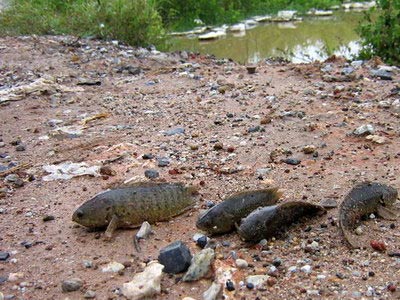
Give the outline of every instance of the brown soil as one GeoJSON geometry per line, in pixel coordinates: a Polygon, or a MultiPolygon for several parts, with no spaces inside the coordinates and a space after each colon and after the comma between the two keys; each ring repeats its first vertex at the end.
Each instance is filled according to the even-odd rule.
{"type": "MultiPolygon", "coordinates": [[[[78,41],[70,37],[22,37],[0,39],[0,91],[15,86],[27,84],[45,76],[55,77],[58,85],[74,90],[50,89],[46,92],[29,94],[18,101],[10,101],[0,106],[0,138],[4,143],[0,154],[8,154],[11,158],[0,158],[0,164],[7,165],[10,160],[30,166],[15,171],[26,183],[18,189],[2,178],[0,185],[5,192],[0,200],[0,250],[12,254],[8,260],[0,263],[0,277],[8,277],[10,273],[22,273],[20,279],[0,283],[0,291],[5,295],[15,295],[15,299],[82,299],[86,290],[95,290],[98,299],[119,299],[118,289],[144,268],[146,262],[157,258],[161,248],[176,240],[183,240],[194,254],[200,250],[193,241],[196,218],[208,201],[220,202],[224,197],[237,191],[276,184],[285,192],[281,201],[302,200],[318,204],[321,199],[334,198],[339,203],[356,182],[373,180],[399,187],[400,139],[399,116],[392,107],[384,107],[378,102],[399,99],[398,84],[400,76],[395,73],[393,81],[385,81],[372,77],[369,72],[372,62],[355,71],[355,76],[345,78],[339,74],[346,63],[340,59],[331,59],[333,77],[329,79],[320,70],[325,64],[300,65],[265,63],[258,65],[256,74],[249,75],[244,66],[197,55],[155,55],[110,43],[84,40],[78,41]],[[182,182],[199,186],[198,206],[168,222],[153,225],[155,234],[141,243],[142,253],[135,253],[133,239],[136,229],[118,230],[110,243],[103,240],[103,232],[89,232],[71,221],[72,212],[82,203],[101,191],[130,179],[137,181],[145,180],[144,171],[153,167],[160,172],[160,180],[182,182]],[[68,180],[42,181],[44,164],[57,164],[64,161],[85,162],[91,165],[108,165],[116,172],[115,176],[90,177],[85,175],[68,180]],[[64,121],[59,126],[81,126],[84,119],[100,113],[107,113],[107,117],[87,121],[81,136],[74,138],[53,136],[48,121],[55,118],[64,121]],[[363,124],[373,124],[377,135],[385,137],[385,144],[380,144],[348,134],[363,124]],[[85,281],[82,290],[66,294],[61,293],[61,280],[78,277],[85,281]],[[102,266],[112,260],[128,265],[122,274],[101,273],[102,266]],[[166,167],[157,167],[156,159],[146,160],[141,157],[146,153],[168,157],[172,163],[166,167]],[[125,66],[141,67],[142,71],[138,76],[116,70],[125,66]],[[164,136],[163,132],[178,127],[185,127],[185,134],[164,136]],[[94,86],[76,86],[81,77],[102,83],[94,86]],[[301,158],[301,164],[294,166],[280,162],[285,157],[301,158]],[[303,146],[314,144],[319,155],[303,154],[303,146]],[[304,118],[282,115],[285,111],[305,112],[304,118]],[[263,178],[257,178],[256,169],[271,168],[263,178]],[[27,148],[18,152],[13,142],[19,140],[27,148]],[[93,268],[84,268],[83,260],[93,261],[93,268]],[[247,129],[259,125],[263,130],[249,133],[247,129]],[[56,218],[47,222],[42,221],[47,214],[56,218]],[[215,143],[222,143],[223,149],[214,150],[215,143]],[[271,159],[271,153],[278,153],[277,158],[271,159]]],[[[235,292],[224,292],[232,299],[304,299],[318,297],[329,299],[345,299],[367,297],[373,299],[387,299],[400,296],[388,290],[390,282],[400,289],[400,260],[387,254],[400,251],[400,221],[388,221],[377,218],[363,222],[364,237],[367,249],[350,251],[337,225],[338,209],[334,208],[322,217],[305,221],[289,230],[286,235],[262,247],[242,243],[236,233],[215,237],[217,242],[228,241],[231,245],[217,247],[217,260],[232,264],[229,254],[234,251],[252,266],[238,273],[235,292]],[[283,262],[274,285],[251,291],[238,286],[248,275],[265,274],[274,258],[281,258],[283,262]],[[305,263],[312,266],[311,274],[299,272],[288,274],[288,267],[301,266],[305,263]],[[370,240],[386,242],[387,251],[374,252],[368,245],[370,240]],[[318,241],[319,251],[310,253],[305,245],[318,241]]],[[[198,300],[213,280],[203,279],[194,283],[179,283],[181,275],[163,276],[161,295],[156,299],[181,299],[187,295],[198,300]]]]}

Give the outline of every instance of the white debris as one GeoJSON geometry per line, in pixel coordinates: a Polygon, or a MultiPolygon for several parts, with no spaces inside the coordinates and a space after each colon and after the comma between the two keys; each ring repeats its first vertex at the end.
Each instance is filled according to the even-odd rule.
{"type": "Polygon", "coordinates": [[[132,281],[123,284],[121,291],[123,295],[127,298],[131,300],[137,300],[146,298],[150,298],[157,294],[161,292],[161,288],[160,284],[162,275],[162,271],[164,266],[155,261],[151,261],[147,266],[143,272],[137,274],[133,277],[132,281]]]}
{"type": "Polygon", "coordinates": [[[107,272],[111,272],[116,273],[125,269],[125,266],[123,264],[116,262],[110,262],[110,263],[106,265],[106,266],[102,268],[102,272],[107,273],[107,272]]]}
{"type": "Polygon", "coordinates": [[[209,288],[203,293],[203,300],[216,300],[220,294],[222,289],[222,284],[214,282],[213,282],[209,288]]]}
{"type": "Polygon", "coordinates": [[[99,172],[100,168],[99,166],[88,166],[85,162],[79,163],[74,163],[69,161],[56,165],[46,165],[42,168],[47,172],[51,174],[43,177],[43,181],[64,180],[68,180],[74,177],[86,175],[95,176],[100,176],[99,172]]]}
{"type": "Polygon", "coordinates": [[[247,284],[249,283],[253,284],[255,288],[258,288],[264,285],[264,283],[268,280],[269,276],[267,275],[251,275],[246,278],[246,282],[247,284]]]}

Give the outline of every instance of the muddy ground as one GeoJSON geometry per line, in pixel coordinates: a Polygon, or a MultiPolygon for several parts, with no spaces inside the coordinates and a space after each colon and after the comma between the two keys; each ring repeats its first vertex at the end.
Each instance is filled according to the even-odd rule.
{"type": "MultiPolygon", "coordinates": [[[[234,192],[271,185],[278,186],[284,193],[281,201],[300,200],[318,204],[321,200],[334,199],[339,204],[355,183],[366,180],[377,181],[399,187],[400,138],[399,73],[392,68],[392,81],[371,76],[371,70],[378,68],[379,60],[371,61],[349,72],[345,61],[336,57],[327,62],[301,65],[283,64],[272,61],[258,64],[256,74],[248,74],[246,68],[233,62],[187,53],[164,54],[126,47],[117,43],[81,40],[70,37],[21,37],[0,39],[0,98],[4,100],[0,108],[0,175],[0,250],[11,255],[4,261],[0,261],[0,290],[6,299],[82,299],[88,290],[94,291],[96,299],[124,299],[119,290],[123,283],[130,281],[135,273],[142,271],[148,261],[156,259],[161,248],[177,240],[185,242],[194,254],[200,251],[191,237],[199,231],[194,224],[198,215],[211,201],[217,203],[234,192]],[[90,232],[72,222],[71,215],[78,206],[98,193],[126,181],[145,181],[144,170],[156,169],[161,176],[155,180],[182,182],[199,186],[197,205],[190,211],[167,222],[154,224],[154,235],[141,242],[142,252],[137,254],[133,246],[134,229],[118,230],[111,242],[104,241],[102,232],[90,232]],[[116,173],[102,176],[81,176],[66,180],[44,181],[44,166],[67,162],[86,162],[90,166],[108,166],[116,173]],[[84,284],[80,291],[62,294],[61,281],[75,277],[82,279],[84,284]],[[127,265],[121,274],[101,272],[102,267],[113,260],[127,265]],[[35,89],[19,89],[9,102],[9,88],[27,85],[40,79],[45,82],[35,89]],[[352,135],[355,129],[371,123],[375,131],[372,137],[352,135]],[[287,158],[301,159],[301,164],[291,165],[281,161],[287,158]],[[306,155],[302,149],[309,144],[315,146],[315,152],[306,155]],[[182,127],[185,132],[171,135],[164,133],[182,127]],[[169,164],[164,167],[157,166],[160,156],[169,164]],[[154,154],[154,159],[143,159],[144,154],[154,154]],[[85,261],[91,261],[92,268],[85,267],[85,261]]],[[[275,240],[269,240],[267,245],[253,245],[242,242],[235,233],[214,237],[219,244],[216,250],[218,263],[233,267],[232,250],[251,265],[237,272],[234,292],[223,292],[231,299],[385,299],[400,298],[400,272],[400,222],[368,218],[361,227],[366,250],[350,250],[337,224],[338,208],[333,208],[324,216],[303,221],[275,240]],[[273,259],[283,260],[273,280],[260,289],[250,290],[239,285],[249,275],[268,273],[273,259]],[[375,251],[369,245],[371,239],[386,243],[386,252],[375,251]],[[311,273],[300,271],[303,265],[311,265],[311,273]]],[[[183,274],[162,276],[160,299],[202,298],[202,294],[211,284],[212,276],[193,283],[179,282],[183,274]]]]}

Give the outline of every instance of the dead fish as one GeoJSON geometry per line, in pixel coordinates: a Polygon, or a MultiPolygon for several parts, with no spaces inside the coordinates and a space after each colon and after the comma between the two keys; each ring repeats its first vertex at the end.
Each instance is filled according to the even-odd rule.
{"type": "Polygon", "coordinates": [[[356,185],[347,195],[341,204],[339,210],[339,224],[346,240],[352,248],[361,248],[362,244],[357,239],[351,232],[355,228],[357,223],[360,221],[361,217],[372,213],[376,213],[380,216],[386,219],[396,219],[397,215],[388,208],[394,204],[398,196],[398,193],[396,189],[390,186],[384,184],[373,182],[364,182],[356,185]]]}
{"type": "Polygon", "coordinates": [[[281,196],[281,192],[278,191],[278,188],[271,188],[267,189],[253,190],[237,193],[229,197],[219,204],[216,205],[208,210],[198,218],[196,225],[198,228],[206,231],[212,234],[218,234],[230,232],[235,229],[235,224],[238,224],[242,218],[246,216],[251,212],[258,207],[275,204],[281,196]]]}
{"type": "Polygon", "coordinates": [[[72,217],[73,221],[86,227],[95,228],[107,227],[105,234],[106,238],[110,238],[115,229],[125,227],[138,227],[145,221],[152,223],[167,220],[182,213],[193,206],[195,202],[194,195],[196,191],[194,187],[190,186],[187,187],[180,183],[159,183],[148,182],[144,183],[136,183],[100,193],[80,206],[74,213],[72,217]]]}
{"type": "Polygon", "coordinates": [[[303,217],[307,216],[309,217],[319,215],[325,213],[325,209],[321,206],[299,201],[294,201],[281,204],[259,208],[252,212],[247,217],[243,219],[239,228],[238,233],[243,240],[255,242],[275,236],[280,233],[292,224],[298,221],[303,217]]]}

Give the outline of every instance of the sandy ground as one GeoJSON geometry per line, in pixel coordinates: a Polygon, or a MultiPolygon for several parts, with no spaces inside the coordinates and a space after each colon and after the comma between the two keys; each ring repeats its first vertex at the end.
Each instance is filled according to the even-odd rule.
{"type": "MultiPolygon", "coordinates": [[[[0,39],[0,93],[16,86],[23,86],[42,78],[47,78],[46,89],[24,94],[15,101],[4,102],[0,107],[0,163],[4,170],[12,163],[25,166],[12,172],[2,170],[0,208],[0,250],[11,255],[6,261],[0,261],[0,290],[7,299],[82,299],[88,290],[94,291],[97,299],[123,299],[119,291],[123,283],[130,281],[135,273],[142,271],[146,263],[157,258],[161,248],[177,240],[185,242],[194,254],[200,251],[191,238],[198,232],[194,222],[210,200],[217,203],[234,192],[271,185],[277,185],[285,192],[281,201],[300,200],[317,203],[325,199],[335,199],[339,204],[355,183],[366,180],[380,181],[399,188],[400,134],[399,107],[391,104],[399,97],[399,74],[394,72],[392,82],[372,77],[369,70],[379,61],[369,62],[347,77],[340,74],[347,63],[341,59],[306,65],[260,63],[255,74],[248,74],[245,67],[234,63],[186,53],[165,55],[103,42],[79,40],[69,37],[23,37],[0,39]],[[141,243],[142,253],[137,253],[132,244],[135,229],[118,230],[110,243],[103,240],[103,232],[89,232],[71,221],[71,215],[78,206],[99,192],[128,180],[143,181],[146,169],[157,169],[160,174],[159,180],[178,181],[199,186],[198,202],[194,209],[170,221],[153,225],[155,234],[141,243]],[[58,164],[66,161],[85,162],[89,165],[109,165],[116,176],[82,176],[66,180],[44,181],[44,165],[58,164]],[[381,143],[352,135],[353,129],[371,123],[381,143]],[[61,281],[76,276],[85,282],[80,291],[62,294],[61,281]],[[128,267],[121,274],[103,273],[100,268],[112,261],[123,263],[128,267]],[[58,127],[80,129],[80,133],[70,135],[57,131],[58,127]],[[175,128],[184,128],[186,133],[166,136],[162,133],[175,128]],[[286,157],[298,158],[302,162],[296,166],[281,162],[286,157]],[[156,157],[167,157],[170,163],[167,167],[158,167],[156,157]],[[303,154],[305,145],[314,145],[318,154],[303,154]],[[17,174],[23,182],[11,183],[7,173],[17,174]],[[139,68],[140,74],[129,74],[129,66],[139,68]],[[155,159],[143,160],[142,154],[154,154],[155,159]],[[88,118],[104,112],[106,117],[92,120],[88,118]],[[51,215],[55,219],[45,222],[42,217],[51,215]],[[332,68],[326,73],[320,70],[329,64],[332,68]],[[85,268],[84,261],[91,261],[92,268],[85,268]],[[83,79],[95,85],[79,85],[83,79]],[[258,176],[259,169],[266,169],[264,175],[258,176]]],[[[388,221],[378,218],[366,220],[362,226],[366,247],[371,239],[386,243],[387,251],[349,249],[337,225],[338,208],[333,208],[326,215],[294,225],[284,236],[261,247],[242,243],[236,233],[217,236],[216,262],[234,266],[231,251],[251,264],[247,269],[236,272],[236,291],[224,293],[231,299],[398,299],[400,286],[400,258],[388,254],[400,252],[400,221],[388,221]],[[266,274],[275,258],[283,260],[274,280],[261,289],[249,290],[239,285],[248,275],[266,274]],[[317,251],[307,251],[306,245],[317,244],[317,251]],[[309,274],[300,270],[303,265],[312,266],[309,274]],[[296,265],[297,272],[288,271],[296,265]]],[[[211,283],[212,277],[192,283],[179,282],[183,274],[163,276],[159,299],[181,299],[188,296],[198,300],[211,283]]]]}

